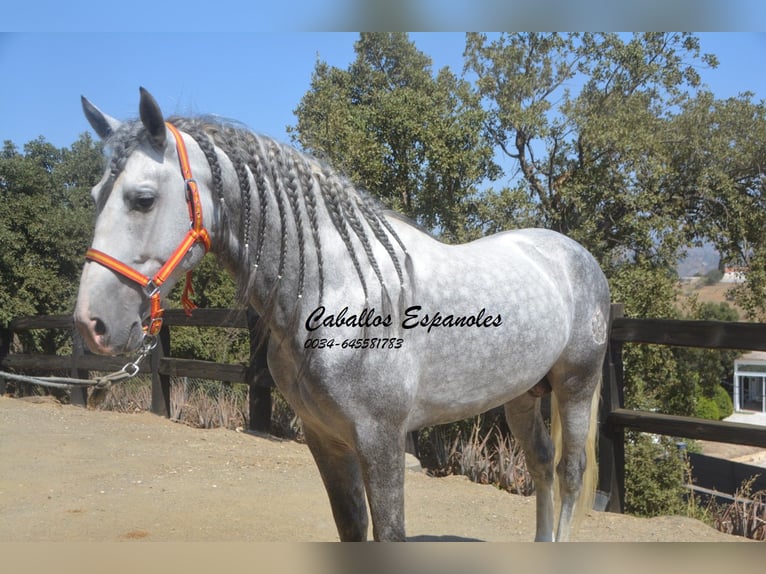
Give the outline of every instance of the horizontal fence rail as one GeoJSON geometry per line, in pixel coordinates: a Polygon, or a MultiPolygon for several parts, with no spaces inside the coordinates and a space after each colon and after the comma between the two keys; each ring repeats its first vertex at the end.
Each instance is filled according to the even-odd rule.
{"type": "Polygon", "coordinates": [[[759,323],[654,319],[633,319],[617,317],[612,321],[610,340],[614,342],[629,343],[655,344],[673,346],[741,350],[766,350],[766,325],[759,323]]]}

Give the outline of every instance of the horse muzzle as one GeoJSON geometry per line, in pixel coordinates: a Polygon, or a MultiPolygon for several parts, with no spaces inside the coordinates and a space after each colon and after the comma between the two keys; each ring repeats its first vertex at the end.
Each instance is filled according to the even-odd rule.
{"type": "Polygon", "coordinates": [[[139,292],[134,288],[119,281],[115,283],[113,275],[86,262],[73,319],[74,323],[84,342],[92,353],[103,355],[116,355],[133,353],[140,347],[144,337],[141,313],[147,307],[139,292]]]}
{"type": "Polygon", "coordinates": [[[116,355],[132,353],[139,349],[144,337],[144,331],[140,321],[133,322],[125,328],[113,328],[108,321],[97,316],[76,312],[74,319],[75,325],[83,340],[92,353],[103,355],[116,355]]]}

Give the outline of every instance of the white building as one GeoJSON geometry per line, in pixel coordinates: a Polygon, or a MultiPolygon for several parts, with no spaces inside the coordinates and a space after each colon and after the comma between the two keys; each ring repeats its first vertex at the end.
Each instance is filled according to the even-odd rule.
{"type": "Polygon", "coordinates": [[[728,266],[724,268],[724,273],[720,281],[722,283],[737,284],[744,283],[747,277],[748,267],[742,267],[728,266]]]}
{"type": "Polygon", "coordinates": [[[735,412],[746,410],[753,410],[766,413],[766,351],[752,351],[741,356],[734,361],[733,401],[735,412]]]}

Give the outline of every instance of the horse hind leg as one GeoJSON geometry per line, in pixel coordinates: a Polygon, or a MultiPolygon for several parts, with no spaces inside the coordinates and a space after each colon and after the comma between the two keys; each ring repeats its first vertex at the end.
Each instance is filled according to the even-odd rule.
{"type": "Polygon", "coordinates": [[[368,516],[365,498],[365,489],[360,465],[355,452],[348,446],[316,432],[304,424],[304,432],[307,443],[317,465],[329,498],[340,541],[365,541],[367,537],[368,523],[368,516]]]}
{"type": "Polygon", "coordinates": [[[554,468],[554,446],[543,419],[540,409],[540,398],[528,392],[505,404],[505,416],[512,433],[519,442],[525,454],[527,466],[534,482],[536,495],[536,528],[535,541],[553,541],[554,511],[553,486],[554,468]]]}
{"type": "Polygon", "coordinates": [[[598,388],[600,380],[600,374],[589,377],[573,377],[563,385],[554,387],[554,397],[552,398],[553,430],[556,451],[560,453],[560,458],[556,466],[558,493],[561,505],[556,533],[556,541],[568,541],[573,522],[577,522],[592,507],[595,490],[596,471],[595,446],[596,421],[595,412],[599,398],[598,388]],[[576,392],[569,392],[569,388],[575,388],[576,392]]]}

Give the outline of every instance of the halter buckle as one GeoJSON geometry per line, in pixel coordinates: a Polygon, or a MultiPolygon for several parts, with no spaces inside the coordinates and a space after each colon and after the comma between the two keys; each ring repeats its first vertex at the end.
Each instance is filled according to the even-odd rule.
{"type": "Polygon", "coordinates": [[[149,324],[144,327],[145,336],[149,336],[154,337],[159,334],[161,329],[163,320],[161,315],[159,316],[151,317],[149,324]]]}
{"type": "Polygon", "coordinates": [[[187,178],[184,180],[185,184],[187,197],[187,201],[192,201],[194,190],[191,184],[192,184],[196,187],[198,186],[197,179],[193,178],[187,178]]]}

